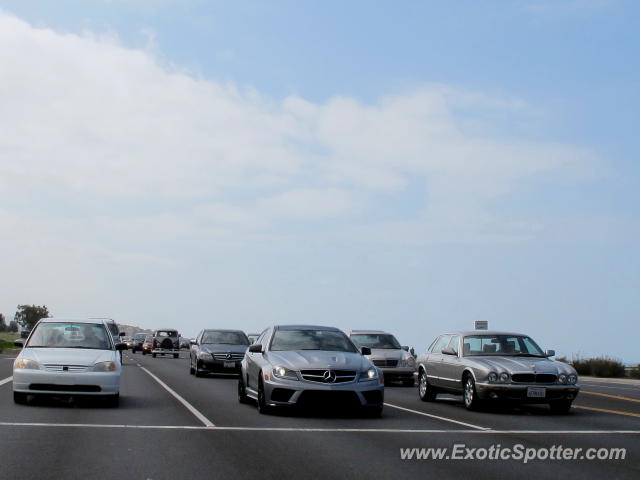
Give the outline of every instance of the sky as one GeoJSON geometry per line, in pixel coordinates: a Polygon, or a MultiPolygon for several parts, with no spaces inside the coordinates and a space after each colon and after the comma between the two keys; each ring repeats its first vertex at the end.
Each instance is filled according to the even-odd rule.
{"type": "Polygon", "coordinates": [[[174,327],[190,338],[203,328],[240,328],[251,334],[274,324],[322,324],[345,329],[383,329],[420,353],[442,332],[473,328],[475,320],[488,320],[490,328],[528,333],[543,347],[569,357],[609,355],[629,363],[640,363],[635,337],[640,333],[640,169],[638,139],[640,100],[640,4],[632,0],[500,0],[447,2],[136,0],[0,0],[0,311],[10,320],[19,304],[46,305],[55,316],[105,316],[143,328],[174,327]]]}

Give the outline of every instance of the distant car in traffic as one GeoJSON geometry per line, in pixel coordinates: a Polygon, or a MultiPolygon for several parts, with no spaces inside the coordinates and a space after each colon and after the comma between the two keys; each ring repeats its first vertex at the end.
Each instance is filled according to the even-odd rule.
{"type": "Polygon", "coordinates": [[[131,346],[130,348],[132,353],[135,353],[137,351],[142,351],[143,344],[148,334],[144,333],[136,333],[132,338],[131,342],[131,346]]]}
{"type": "Polygon", "coordinates": [[[148,335],[146,336],[142,345],[142,354],[144,355],[151,354],[153,349],[154,339],[153,335],[148,335]]]}
{"type": "Polygon", "coordinates": [[[166,328],[155,330],[152,335],[153,337],[153,346],[151,352],[153,359],[158,355],[164,356],[165,355],[171,355],[175,358],[179,358],[180,348],[180,336],[177,330],[173,329],[166,328]]]}
{"type": "Polygon", "coordinates": [[[355,407],[364,408],[371,416],[380,416],[383,408],[384,392],[384,379],[381,371],[362,355],[371,353],[369,348],[363,347],[361,352],[341,330],[331,327],[295,325],[291,326],[276,326],[266,329],[248,350],[242,362],[241,375],[238,384],[238,397],[241,404],[251,398],[257,401],[259,413],[269,413],[274,407],[291,406],[310,406],[314,407],[337,406],[341,408],[355,407]]]}
{"type": "Polygon", "coordinates": [[[200,332],[194,341],[190,351],[190,373],[198,377],[211,373],[224,374],[237,374],[240,372],[241,362],[250,343],[245,333],[239,330],[205,329],[200,332]]]}
{"type": "Polygon", "coordinates": [[[375,366],[381,369],[384,375],[385,382],[396,381],[401,381],[404,386],[414,386],[415,381],[416,363],[415,359],[409,352],[409,346],[402,346],[392,334],[387,332],[374,330],[355,330],[350,332],[350,338],[358,347],[369,347],[371,350],[371,354],[366,356],[375,366]]]}
{"type": "Polygon", "coordinates": [[[21,404],[26,403],[29,395],[101,396],[112,406],[117,406],[119,400],[121,365],[119,351],[125,348],[124,344],[116,341],[110,331],[107,321],[99,319],[80,319],[44,318],[37,323],[27,341],[17,340],[15,345],[24,347],[14,361],[13,372],[13,388],[14,402],[21,404]]]}
{"type": "Polygon", "coordinates": [[[528,336],[517,333],[481,331],[446,333],[436,338],[427,351],[417,357],[418,368],[419,396],[424,401],[434,401],[438,393],[462,394],[466,408],[472,410],[479,408],[485,401],[508,401],[520,403],[547,403],[554,412],[567,414],[580,390],[577,373],[571,365],[548,358],[556,354],[553,350],[545,352],[528,336]]]}

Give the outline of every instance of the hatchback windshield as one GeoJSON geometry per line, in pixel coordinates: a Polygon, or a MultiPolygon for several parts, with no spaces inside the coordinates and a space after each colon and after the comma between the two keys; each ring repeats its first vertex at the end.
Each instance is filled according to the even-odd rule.
{"type": "Polygon", "coordinates": [[[501,356],[525,356],[546,357],[539,346],[530,338],[526,336],[494,335],[473,335],[464,337],[463,348],[463,356],[484,356],[488,355],[501,356]]]}
{"type": "Polygon", "coordinates": [[[211,331],[209,331],[204,333],[201,342],[203,344],[221,344],[244,345],[249,345],[249,341],[245,334],[241,332],[212,331],[211,331]]]}
{"type": "Polygon", "coordinates": [[[357,345],[377,349],[401,349],[401,346],[395,337],[389,334],[352,334],[351,338],[357,345]]]}
{"type": "Polygon", "coordinates": [[[72,323],[42,323],[37,326],[26,346],[33,348],[74,348],[97,349],[110,349],[111,345],[108,339],[106,330],[102,324],[72,323]]]}
{"type": "Polygon", "coordinates": [[[322,330],[303,329],[299,330],[282,330],[280,329],[275,332],[271,345],[271,350],[276,351],[299,350],[315,350],[332,351],[357,352],[356,348],[346,335],[340,331],[322,330]]]}

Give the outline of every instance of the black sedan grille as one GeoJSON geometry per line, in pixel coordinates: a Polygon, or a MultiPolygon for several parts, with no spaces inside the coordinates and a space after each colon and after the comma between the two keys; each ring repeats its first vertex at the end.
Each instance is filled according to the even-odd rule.
{"type": "Polygon", "coordinates": [[[242,360],[246,354],[242,353],[234,353],[236,352],[230,353],[226,352],[222,353],[217,353],[217,352],[212,354],[212,355],[215,360],[225,361],[229,361],[242,360]]]}
{"type": "Polygon", "coordinates": [[[397,367],[398,361],[397,359],[382,359],[378,360],[374,359],[372,361],[375,366],[383,368],[386,367],[397,367]]]}
{"type": "Polygon", "coordinates": [[[301,374],[304,380],[321,383],[347,383],[355,380],[356,375],[356,371],[348,370],[316,369],[311,370],[301,370],[301,374]]]}
{"type": "Polygon", "coordinates": [[[512,381],[515,383],[555,383],[557,379],[557,375],[553,374],[516,374],[512,375],[512,381]]]}

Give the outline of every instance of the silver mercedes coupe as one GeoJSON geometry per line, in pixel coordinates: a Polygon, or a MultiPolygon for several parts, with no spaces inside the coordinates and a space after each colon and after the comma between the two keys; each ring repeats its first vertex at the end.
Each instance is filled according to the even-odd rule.
{"type": "Polygon", "coordinates": [[[276,326],[266,329],[248,350],[241,364],[241,374],[238,385],[238,398],[241,403],[247,402],[249,397],[255,400],[261,413],[267,413],[279,406],[308,406],[313,408],[331,406],[343,409],[351,407],[362,408],[372,416],[380,416],[383,408],[384,380],[381,371],[363,356],[372,353],[366,346],[359,350],[341,329],[330,327],[295,325],[291,326],[276,326]]]}

